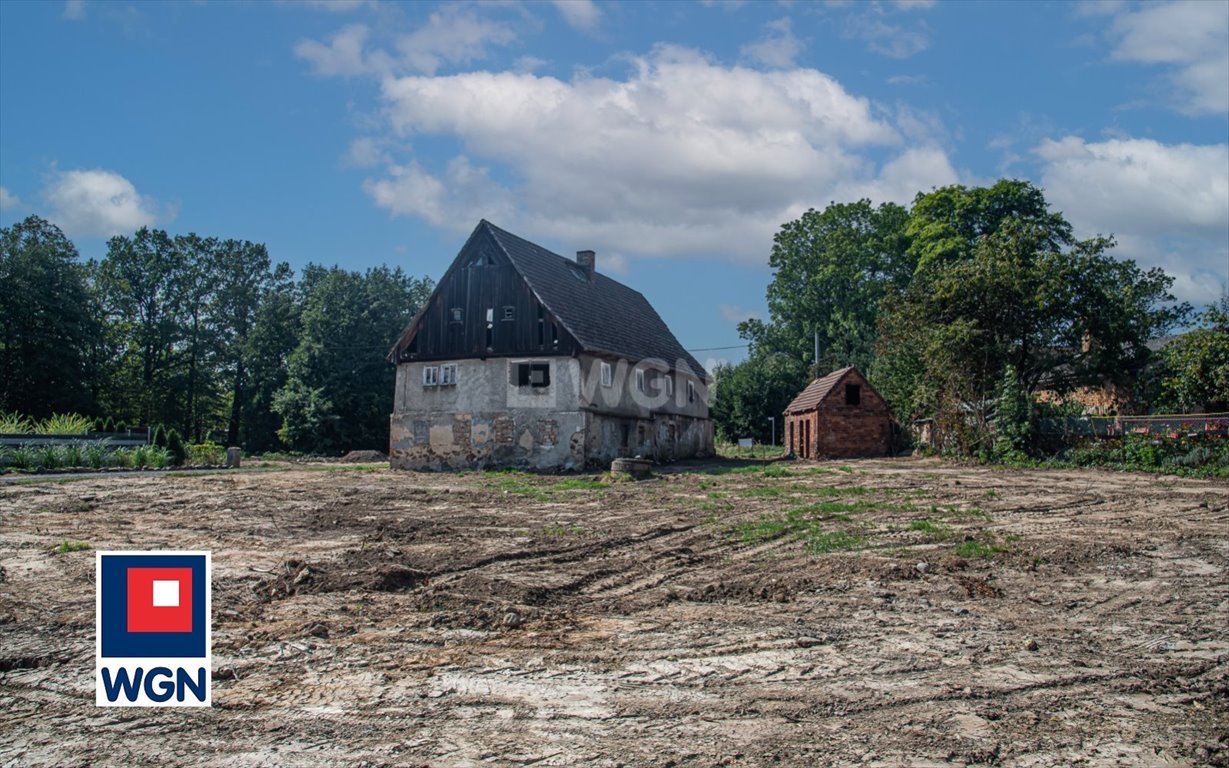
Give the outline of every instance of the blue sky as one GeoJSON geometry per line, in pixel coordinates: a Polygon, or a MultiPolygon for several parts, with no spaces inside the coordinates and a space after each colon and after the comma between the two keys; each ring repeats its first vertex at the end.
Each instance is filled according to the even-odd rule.
{"type": "MultiPolygon", "coordinates": [[[[369,2],[0,2],[0,225],[37,213],[61,225],[87,257],[102,257],[106,237],[145,226],[265,242],[275,260],[363,268],[384,263],[438,278],[481,217],[563,254],[594,248],[600,269],[644,292],[689,349],[738,345],[737,321],[763,314],[772,236],[781,223],[836,199],[909,202],[918,191],[950,183],[984,184],[1006,175],[1033,180],[1083,235],[1115,233],[1119,255],[1172,273],[1179,296],[1198,304],[1216,299],[1229,277],[1229,3],[1206,0],[1160,4],[1001,2],[502,2],[445,4],[369,2]]],[[[736,348],[696,356],[741,358],[736,348]]]]}

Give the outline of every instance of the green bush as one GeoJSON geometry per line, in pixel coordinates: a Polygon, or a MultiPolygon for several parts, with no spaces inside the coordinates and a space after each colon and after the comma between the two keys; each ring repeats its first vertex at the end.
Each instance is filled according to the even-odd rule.
{"type": "Polygon", "coordinates": [[[69,414],[54,414],[40,422],[36,426],[35,431],[40,434],[59,435],[75,435],[88,433],[93,422],[87,417],[79,414],[71,413],[69,414]]]}
{"type": "Polygon", "coordinates": [[[153,468],[161,469],[166,467],[172,462],[172,457],[170,453],[166,448],[158,446],[153,446],[149,448],[146,466],[153,468]]]}
{"type": "Polygon", "coordinates": [[[131,448],[132,461],[132,465],[137,468],[143,468],[149,466],[149,453],[152,447],[145,445],[138,445],[131,448]]]}
{"type": "Polygon", "coordinates": [[[62,467],[65,464],[61,447],[56,445],[43,445],[38,448],[35,455],[36,467],[48,469],[54,469],[62,467]]]}
{"type": "Polygon", "coordinates": [[[15,413],[0,413],[0,433],[11,434],[29,434],[33,432],[34,428],[33,422],[28,417],[15,413]]]}
{"type": "Polygon", "coordinates": [[[112,465],[125,468],[133,468],[135,465],[133,449],[121,448],[114,451],[110,454],[112,465]]]}
{"type": "Polygon", "coordinates": [[[83,442],[75,441],[66,445],[62,446],[62,453],[65,467],[82,467],[86,465],[85,452],[83,442]]]}
{"type": "Polygon", "coordinates": [[[188,449],[190,463],[194,465],[219,465],[223,463],[225,458],[225,450],[221,445],[211,442],[190,445],[188,449]]]}
{"type": "Polygon", "coordinates": [[[94,441],[85,445],[84,450],[84,465],[95,469],[99,469],[105,466],[108,458],[106,444],[102,441],[94,441]]]}
{"type": "Polygon", "coordinates": [[[166,442],[165,446],[170,455],[171,464],[180,465],[184,463],[187,457],[187,451],[180,435],[176,429],[172,427],[165,434],[166,442]]]}
{"type": "Polygon", "coordinates": [[[14,468],[21,469],[33,469],[36,465],[36,457],[34,449],[30,446],[26,445],[21,445],[9,452],[9,462],[14,468]]]}

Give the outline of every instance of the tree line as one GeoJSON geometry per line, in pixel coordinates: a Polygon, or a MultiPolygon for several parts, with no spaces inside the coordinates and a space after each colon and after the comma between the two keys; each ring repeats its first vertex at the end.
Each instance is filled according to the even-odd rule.
{"type": "Polygon", "coordinates": [[[1061,397],[1080,387],[1116,387],[1136,410],[1226,408],[1229,389],[1229,298],[1195,318],[1192,307],[1172,296],[1173,278],[1158,268],[1146,269],[1112,256],[1113,237],[1078,239],[1062,214],[1051,210],[1042,191],[1026,181],[1002,180],[989,187],[949,186],[918,194],[911,207],[870,202],[834,203],[783,225],[775,237],[769,264],[775,272],[767,291],[769,319],[744,321],[738,329],[750,348],[745,362],[717,368],[713,414],[720,437],[769,439],[769,417],[777,417],[810,379],[847,365],[857,365],[885,398],[901,423],[931,418],[961,452],[976,453],[990,449],[1001,399],[1023,397],[1030,419],[1039,392],[1061,397]],[[1147,342],[1193,322],[1199,328],[1158,353],[1147,342]]]}
{"type": "Polygon", "coordinates": [[[144,228],[129,236],[112,237],[101,261],[83,261],[72,243],[56,225],[34,215],[0,231],[0,412],[16,412],[36,419],[70,411],[133,425],[157,425],[178,430],[190,443],[213,440],[254,452],[284,449],[328,453],[364,448],[386,449],[388,416],[392,408],[394,369],[384,358],[392,341],[430,294],[433,282],[384,266],[357,272],[309,263],[297,276],[287,263],[273,263],[264,244],[144,228]]]}

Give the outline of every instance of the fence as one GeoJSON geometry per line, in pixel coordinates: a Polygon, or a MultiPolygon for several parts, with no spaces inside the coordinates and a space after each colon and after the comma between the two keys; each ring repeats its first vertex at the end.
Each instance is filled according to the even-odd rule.
{"type": "Polygon", "coordinates": [[[1229,413],[1214,413],[1210,414],[1177,414],[1142,416],[1090,416],[1040,419],[1038,424],[1039,432],[1043,435],[1052,436],[1056,435],[1098,437],[1115,437],[1130,433],[1173,433],[1211,432],[1224,433],[1229,432],[1229,413]]]}
{"type": "Polygon", "coordinates": [[[106,441],[110,446],[123,447],[145,445],[149,444],[150,432],[148,428],[127,430],[123,432],[90,432],[82,434],[68,435],[9,433],[0,434],[0,446],[26,446],[59,445],[86,442],[106,441]]]}

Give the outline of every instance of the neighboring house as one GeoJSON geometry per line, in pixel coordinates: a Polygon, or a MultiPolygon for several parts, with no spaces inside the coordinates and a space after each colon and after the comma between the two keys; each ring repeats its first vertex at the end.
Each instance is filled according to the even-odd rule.
{"type": "Polygon", "coordinates": [[[397,365],[394,411],[390,424],[390,455],[392,467],[430,469],[505,466],[558,469],[602,465],[621,455],[668,460],[712,454],[713,443],[707,391],[708,375],[696,360],[686,352],[641,293],[597,272],[594,251],[579,251],[574,262],[483,221],[479,223],[421,311],[400,335],[388,358],[397,365]]]}
{"type": "Polygon", "coordinates": [[[787,451],[801,458],[846,458],[887,455],[891,431],[890,412],[884,400],[855,367],[846,367],[812,382],[790,403],[785,412],[785,435],[787,451]]]}

